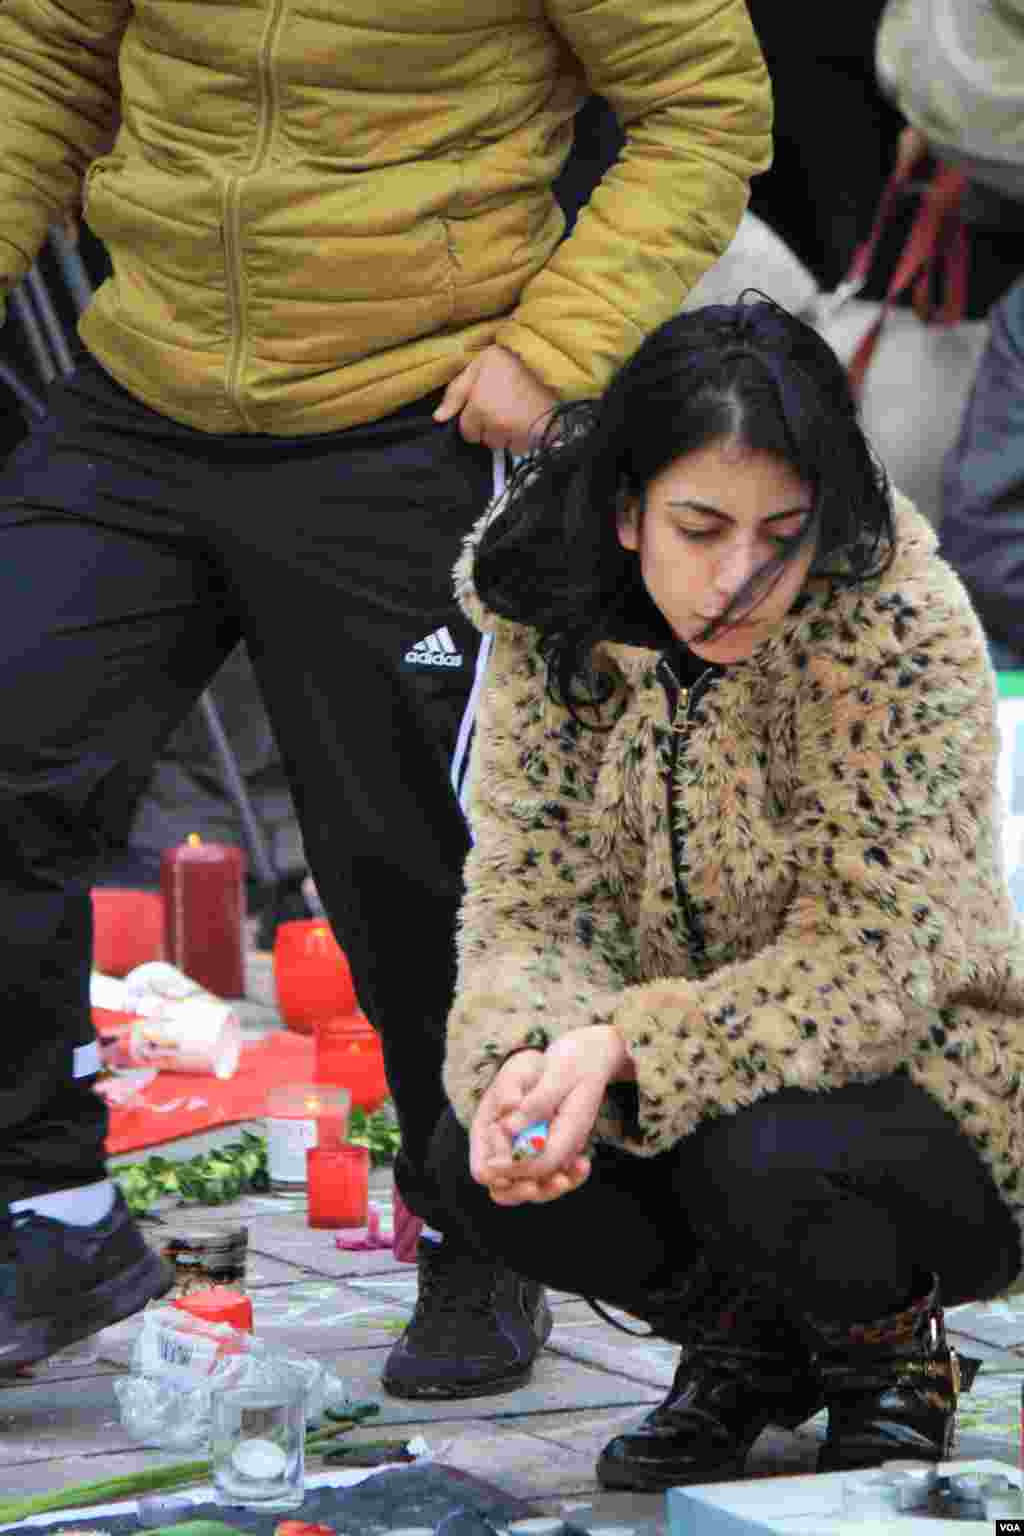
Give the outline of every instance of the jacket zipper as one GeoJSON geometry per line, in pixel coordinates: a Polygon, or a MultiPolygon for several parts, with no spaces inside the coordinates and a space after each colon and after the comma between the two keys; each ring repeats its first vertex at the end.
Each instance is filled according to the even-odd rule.
{"type": "Polygon", "coordinates": [[[246,420],[241,398],[241,379],[244,357],[243,339],[245,316],[245,306],[241,271],[240,200],[242,180],[260,170],[264,162],[270,145],[277,109],[277,92],[273,69],[273,55],[283,21],[285,0],[272,0],[259,54],[260,111],[257,138],[250,164],[243,173],[230,177],[225,186],[223,236],[228,306],[232,331],[232,340],[227,362],[226,385],[228,395],[242,419],[246,420]]]}
{"type": "Polygon", "coordinates": [[[667,813],[673,875],[677,899],[687,929],[687,944],[692,962],[699,975],[704,970],[706,941],[702,925],[686,888],[682,873],[683,836],[679,829],[675,811],[675,790],[680,754],[683,748],[683,740],[695,706],[713,675],[715,668],[708,668],[689,689],[683,688],[664,655],[658,662],[656,671],[666,694],[671,735],[667,789],[667,813]]]}

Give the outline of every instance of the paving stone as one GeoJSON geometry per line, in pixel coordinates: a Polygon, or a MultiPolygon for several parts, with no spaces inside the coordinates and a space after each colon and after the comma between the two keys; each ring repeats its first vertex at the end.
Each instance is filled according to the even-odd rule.
{"type": "Polygon", "coordinates": [[[974,1337],[968,1333],[947,1329],[948,1341],[960,1354],[981,1360],[986,1371],[1016,1372],[1024,1377],[1024,1354],[1012,1349],[1002,1348],[974,1337]]]}
{"type": "MultiPolygon", "coordinates": [[[[599,1318],[585,1303],[571,1301],[555,1311],[555,1324],[548,1347],[571,1358],[664,1390],[671,1384],[679,1358],[678,1346],[662,1339],[630,1338],[599,1318]]],[[[612,1316],[621,1317],[635,1327],[641,1326],[622,1313],[612,1312],[612,1316]]]]}
{"type": "Polygon", "coordinates": [[[1000,1348],[1018,1347],[1024,1350],[1024,1296],[1014,1296],[987,1303],[974,1303],[951,1309],[946,1314],[947,1329],[1000,1348]]]}
{"type": "Polygon", "coordinates": [[[374,1346],[390,1346],[408,1323],[408,1310],[385,1297],[365,1293],[351,1285],[316,1277],[296,1285],[265,1291],[253,1297],[255,1331],[270,1344],[280,1342],[318,1357],[325,1352],[374,1346]]]}
{"type": "Polygon", "coordinates": [[[1001,1460],[1012,1459],[1016,1465],[1020,1447],[1021,1373],[983,1370],[976,1380],[971,1392],[960,1399],[958,1418],[959,1448],[956,1455],[963,1457],[993,1456],[1001,1460]]]}
{"type": "Polygon", "coordinates": [[[339,1249],[335,1242],[336,1232],[308,1228],[297,1218],[280,1217],[251,1224],[248,1244],[250,1252],[272,1255],[317,1274],[344,1279],[354,1276],[399,1276],[407,1278],[414,1295],[416,1283],[415,1266],[399,1264],[388,1249],[362,1252],[339,1249]]]}
{"type": "MultiPolygon", "coordinates": [[[[490,1418],[478,1417],[448,1427],[444,1432],[448,1437],[440,1458],[445,1465],[481,1478],[498,1486],[512,1496],[531,1500],[585,1495],[595,1487],[593,1460],[579,1450],[540,1439],[522,1427],[523,1421],[497,1423],[490,1418]]],[[[437,1438],[437,1431],[428,1425],[425,1430],[428,1443],[437,1438]]]]}
{"type": "Polygon", "coordinates": [[[31,1367],[31,1373],[15,1376],[0,1377],[0,1393],[29,1384],[44,1386],[51,1384],[66,1384],[84,1377],[117,1375],[119,1370],[117,1366],[97,1356],[96,1358],[79,1360],[71,1363],[61,1362],[58,1356],[31,1367]]]}
{"type": "Polygon", "coordinates": [[[176,1453],[137,1448],[131,1451],[85,1453],[78,1451],[41,1458],[14,1466],[0,1464],[0,1495],[22,1495],[57,1491],[79,1483],[132,1474],[180,1461],[182,1457],[176,1453]]]}
{"type": "Polygon", "coordinates": [[[359,1399],[374,1399],[380,1402],[380,1413],[372,1421],[378,1425],[418,1423],[441,1424],[481,1417],[481,1405],[485,1404],[486,1417],[504,1422],[536,1414],[634,1404],[643,1411],[663,1395],[659,1390],[565,1359],[549,1351],[541,1352],[530,1383],[516,1390],[480,1399],[426,1401],[402,1400],[381,1393],[380,1374],[384,1361],[384,1349],[350,1349],[320,1356],[348,1382],[353,1396],[359,1399]]]}
{"type": "Polygon", "coordinates": [[[6,1390],[0,1397],[0,1484],[6,1483],[8,1466],[54,1458],[137,1449],[137,1444],[121,1426],[118,1407],[112,1386],[113,1376],[105,1372],[76,1378],[73,1390],[63,1383],[27,1381],[24,1385],[6,1390]]]}

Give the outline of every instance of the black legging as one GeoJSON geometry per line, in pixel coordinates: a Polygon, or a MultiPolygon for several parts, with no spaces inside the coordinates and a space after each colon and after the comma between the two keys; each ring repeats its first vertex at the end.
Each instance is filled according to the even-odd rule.
{"type": "Polygon", "coordinates": [[[925,1274],[938,1273],[946,1305],[994,1296],[1010,1284],[1020,1268],[1020,1239],[988,1171],[950,1115],[902,1072],[876,1083],[850,1085],[824,1094],[785,1089],[746,1109],[707,1122],[664,1154],[648,1159],[599,1146],[590,1178],[580,1189],[549,1204],[502,1208],[469,1175],[467,1134],[450,1113],[439,1123],[431,1148],[430,1162],[450,1208],[446,1229],[458,1228],[476,1247],[540,1282],[626,1307],[683,1276],[699,1251],[721,1272],[768,1277],[793,1307],[833,1321],[867,1321],[904,1302],[925,1274]]]}

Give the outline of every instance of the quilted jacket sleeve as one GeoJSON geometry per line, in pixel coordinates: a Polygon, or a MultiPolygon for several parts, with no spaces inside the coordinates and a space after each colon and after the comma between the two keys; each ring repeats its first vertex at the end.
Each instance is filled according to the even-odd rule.
{"type": "Polygon", "coordinates": [[[767,74],[745,4],[734,0],[547,0],[548,16],[584,67],[591,87],[611,103],[627,133],[624,151],[602,180],[570,235],[541,272],[526,285],[519,304],[495,339],[520,355],[533,372],[565,399],[597,394],[650,330],[678,311],[688,291],[729,244],[747,203],[750,177],[770,164],[771,96],[767,74]]]}
{"type": "Polygon", "coordinates": [[[913,1059],[926,1074],[929,1061],[955,1058],[983,1082],[1020,1062],[1019,1021],[1000,1011],[1012,964],[1021,965],[1021,948],[1006,890],[995,805],[996,696],[980,628],[962,589],[948,567],[933,559],[928,580],[864,598],[841,650],[804,658],[807,679],[796,727],[796,787],[785,834],[795,884],[776,938],[756,953],[697,980],[671,978],[633,987],[623,996],[611,1022],[622,1035],[636,1067],[641,1152],[662,1152],[689,1132],[702,1117],[742,1107],[784,1086],[817,1091],[887,1074],[913,1059]]]}
{"type": "Polygon", "coordinates": [[[131,10],[129,0],[2,0],[0,7],[0,209],[0,299],[33,263],[51,224],[79,201],[84,174],[89,162],[106,149],[117,114],[118,94],[117,50],[131,10]]]}
{"type": "MultiPolygon", "coordinates": [[[[531,646],[530,632],[505,623],[499,626],[478,711],[471,772],[470,819],[474,842],[466,864],[466,890],[460,918],[458,984],[448,1027],[444,1086],[457,1115],[468,1126],[480,1096],[507,1055],[524,1046],[545,1047],[552,1039],[575,1028],[605,1021],[630,974],[632,947],[592,835],[592,808],[604,733],[577,729],[569,714],[546,698],[543,665],[531,646]]],[[[603,1129],[619,1130],[612,1108],[602,1120],[603,1129]]]]}

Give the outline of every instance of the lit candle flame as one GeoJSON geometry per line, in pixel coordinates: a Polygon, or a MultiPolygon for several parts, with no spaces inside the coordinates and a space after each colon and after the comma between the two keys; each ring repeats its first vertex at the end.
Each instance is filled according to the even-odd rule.
{"type": "Polygon", "coordinates": [[[187,846],[194,847],[201,845],[202,841],[201,836],[197,833],[193,832],[187,836],[187,846]]]}

